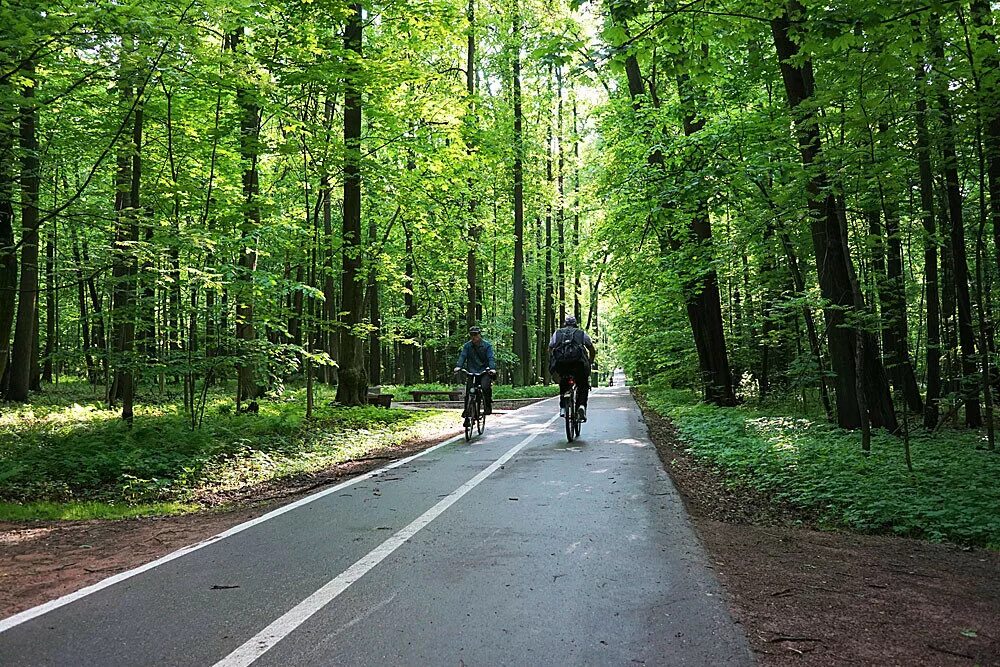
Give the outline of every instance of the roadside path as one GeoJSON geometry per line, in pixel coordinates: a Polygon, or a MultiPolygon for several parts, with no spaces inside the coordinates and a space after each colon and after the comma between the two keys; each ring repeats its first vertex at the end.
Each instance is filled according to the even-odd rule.
{"type": "Polygon", "coordinates": [[[449,442],[375,475],[334,487],[254,525],[37,616],[32,610],[0,622],[0,665],[438,665],[644,664],[669,665],[753,664],[745,638],[731,619],[675,489],[664,472],[626,387],[616,386],[593,393],[581,439],[568,446],[552,399],[492,420],[479,440],[449,442]]]}

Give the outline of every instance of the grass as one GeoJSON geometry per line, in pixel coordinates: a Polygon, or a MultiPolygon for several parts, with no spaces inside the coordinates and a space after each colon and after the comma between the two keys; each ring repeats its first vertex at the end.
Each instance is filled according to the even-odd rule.
{"type": "Polygon", "coordinates": [[[129,429],[118,417],[118,412],[107,410],[84,385],[72,384],[47,389],[30,405],[0,404],[0,520],[67,518],[118,518],[143,514],[172,514],[193,509],[207,498],[300,473],[312,472],[454,426],[455,416],[437,411],[386,410],[373,407],[332,407],[333,390],[318,386],[314,419],[304,420],[304,390],[292,390],[276,400],[259,400],[260,412],[256,415],[234,414],[231,396],[221,391],[211,395],[203,428],[192,431],[176,396],[152,394],[139,397],[133,428],[129,429]]]}
{"type": "MultiPolygon", "coordinates": [[[[553,384],[547,385],[537,385],[518,387],[507,385],[493,384],[493,396],[495,400],[535,398],[547,398],[558,394],[558,385],[553,384]]],[[[412,401],[412,391],[448,391],[461,384],[448,385],[439,383],[429,383],[404,386],[398,385],[388,385],[381,388],[382,394],[390,394],[394,396],[393,401],[412,401]]]]}
{"type": "Polygon", "coordinates": [[[698,403],[695,395],[655,385],[642,387],[651,408],[672,420],[689,450],[724,473],[729,483],[750,487],[770,494],[778,502],[784,502],[818,516],[821,525],[867,533],[884,533],[1000,549],[1000,453],[985,451],[981,432],[954,430],[931,434],[914,424],[911,430],[911,447],[914,470],[911,474],[905,464],[902,439],[883,432],[873,434],[871,455],[862,454],[859,433],[842,430],[819,418],[790,416],[778,406],[723,408],[698,403]]]}

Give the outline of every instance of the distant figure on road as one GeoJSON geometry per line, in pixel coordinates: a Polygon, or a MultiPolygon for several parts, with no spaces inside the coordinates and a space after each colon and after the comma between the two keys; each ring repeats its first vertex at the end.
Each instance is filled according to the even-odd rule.
{"type": "MultiPolygon", "coordinates": [[[[570,315],[565,318],[564,326],[553,333],[549,345],[550,360],[549,365],[550,372],[558,374],[561,395],[569,389],[567,378],[571,376],[576,380],[578,410],[581,421],[586,421],[586,409],[588,398],[591,366],[596,355],[596,349],[591,339],[583,330],[578,328],[576,318],[570,315]]],[[[564,416],[565,406],[561,399],[560,416],[564,416]]]]}

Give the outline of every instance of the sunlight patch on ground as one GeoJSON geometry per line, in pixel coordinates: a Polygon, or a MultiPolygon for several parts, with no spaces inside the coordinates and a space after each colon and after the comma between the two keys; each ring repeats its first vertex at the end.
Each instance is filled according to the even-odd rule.
{"type": "Polygon", "coordinates": [[[637,448],[643,448],[648,447],[649,443],[633,438],[621,438],[610,441],[613,444],[617,444],[626,445],[637,448]]]}
{"type": "Polygon", "coordinates": [[[814,425],[812,421],[807,419],[784,416],[765,416],[746,419],[746,427],[748,431],[762,438],[769,443],[774,450],[789,452],[797,454],[800,448],[799,439],[803,432],[807,431],[814,425]]]}

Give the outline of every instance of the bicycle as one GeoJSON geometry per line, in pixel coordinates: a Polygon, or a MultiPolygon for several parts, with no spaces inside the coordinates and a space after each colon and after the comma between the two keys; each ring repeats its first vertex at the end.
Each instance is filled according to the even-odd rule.
{"type": "Polygon", "coordinates": [[[561,404],[564,408],[564,414],[566,434],[568,442],[572,442],[580,435],[582,423],[579,418],[577,400],[577,386],[574,377],[570,375],[565,378],[569,388],[567,391],[562,393],[560,398],[561,404]]]}
{"type": "Polygon", "coordinates": [[[471,379],[471,383],[467,383],[464,403],[465,407],[465,438],[467,442],[472,439],[474,430],[480,435],[484,432],[486,419],[485,408],[485,399],[479,378],[486,373],[471,373],[463,369],[462,371],[471,379]]]}

